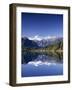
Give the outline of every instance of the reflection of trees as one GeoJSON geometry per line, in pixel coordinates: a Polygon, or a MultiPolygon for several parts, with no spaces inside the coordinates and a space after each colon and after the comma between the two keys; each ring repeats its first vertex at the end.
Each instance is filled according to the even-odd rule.
{"type": "Polygon", "coordinates": [[[57,61],[58,62],[62,62],[63,60],[63,53],[61,52],[49,52],[47,53],[50,58],[51,61],[52,59],[57,61]]]}

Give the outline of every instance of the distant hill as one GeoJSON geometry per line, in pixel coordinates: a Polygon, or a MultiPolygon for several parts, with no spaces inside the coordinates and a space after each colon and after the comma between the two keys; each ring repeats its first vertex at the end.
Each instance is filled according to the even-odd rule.
{"type": "Polygon", "coordinates": [[[21,39],[22,43],[22,47],[27,48],[38,48],[39,47],[37,43],[31,40],[30,40],[26,37],[25,37],[21,39]]]}
{"type": "Polygon", "coordinates": [[[59,41],[56,43],[46,46],[45,48],[49,50],[63,50],[63,41],[61,41],[63,40],[59,41]]]}

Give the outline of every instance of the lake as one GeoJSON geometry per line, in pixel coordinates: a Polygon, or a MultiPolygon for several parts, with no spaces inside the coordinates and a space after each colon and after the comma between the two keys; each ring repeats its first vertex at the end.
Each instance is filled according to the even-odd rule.
{"type": "Polygon", "coordinates": [[[50,76],[59,75],[63,75],[63,53],[55,52],[39,52],[41,53],[37,52],[22,52],[22,56],[21,69],[21,76],[23,77],[27,77],[42,76],[50,76]]]}

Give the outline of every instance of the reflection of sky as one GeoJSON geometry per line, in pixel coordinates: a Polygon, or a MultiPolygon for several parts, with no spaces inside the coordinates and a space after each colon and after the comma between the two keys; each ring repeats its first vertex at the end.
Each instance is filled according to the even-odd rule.
{"type": "Polygon", "coordinates": [[[40,62],[36,62],[39,63],[39,64],[34,63],[26,64],[22,64],[22,69],[21,76],[24,77],[38,76],[51,76],[54,75],[52,76],[57,75],[63,75],[63,64],[57,64],[59,63],[54,64],[50,63],[51,64],[45,64],[41,63],[41,65],[40,62]]]}
{"type": "Polygon", "coordinates": [[[38,35],[43,37],[48,36],[62,36],[63,34],[63,15],[51,14],[41,14],[27,13],[22,13],[22,36],[25,36],[30,37],[38,35]]]}

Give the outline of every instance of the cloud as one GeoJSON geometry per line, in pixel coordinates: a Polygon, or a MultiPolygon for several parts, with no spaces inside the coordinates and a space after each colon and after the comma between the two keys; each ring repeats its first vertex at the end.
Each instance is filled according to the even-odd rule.
{"type": "Polygon", "coordinates": [[[39,41],[43,39],[54,39],[52,40],[56,39],[56,36],[48,36],[44,37],[37,35],[33,37],[29,37],[30,40],[39,40],[39,41]]]}
{"type": "Polygon", "coordinates": [[[56,63],[55,63],[50,62],[52,63],[48,62],[37,61],[32,61],[27,64],[32,65],[33,65],[37,67],[41,65],[46,65],[51,66],[52,65],[56,65],[56,63]]]}

